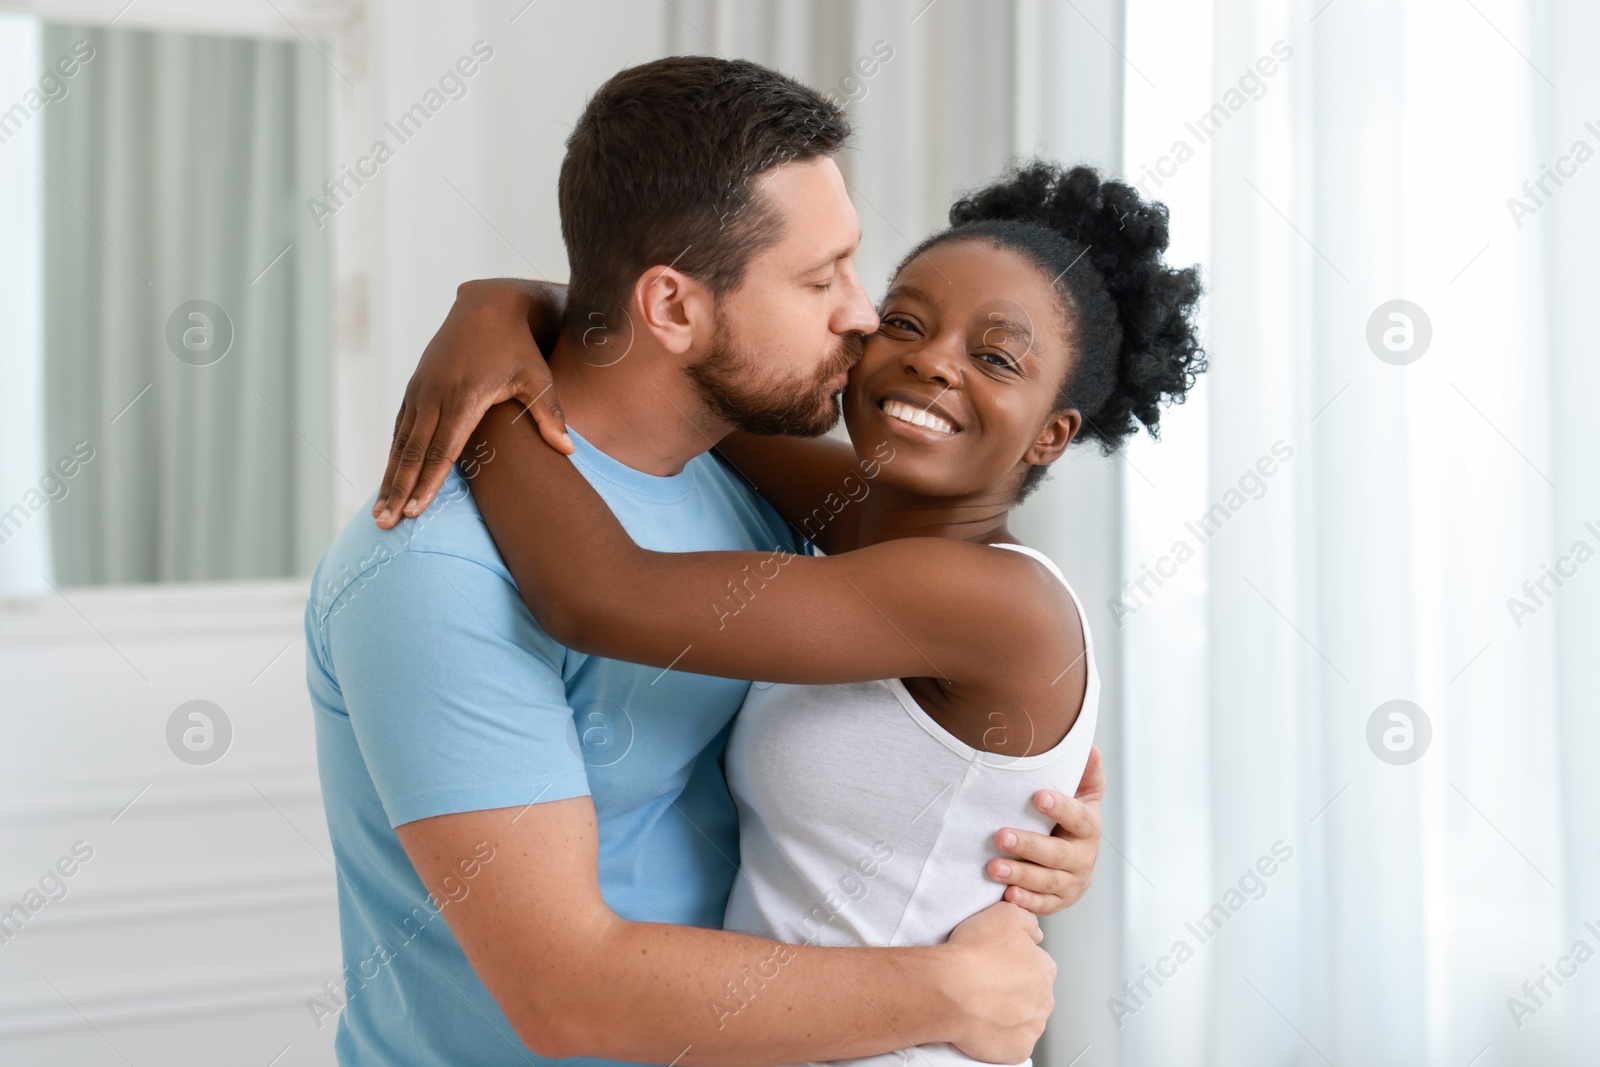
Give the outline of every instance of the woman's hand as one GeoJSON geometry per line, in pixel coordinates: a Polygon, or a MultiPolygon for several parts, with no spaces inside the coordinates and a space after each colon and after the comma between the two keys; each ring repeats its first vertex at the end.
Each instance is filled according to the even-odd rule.
{"type": "Polygon", "coordinates": [[[1002,898],[1041,916],[1053,914],[1079,901],[1091,883],[1101,837],[1100,812],[1105,783],[1100,752],[1096,745],[1091,750],[1076,796],[1069,798],[1052,790],[1042,790],[1033,796],[1037,809],[1058,823],[1051,835],[1004,827],[995,836],[996,845],[1015,860],[993,859],[986,868],[991,878],[1008,885],[1002,898]]]}
{"type": "Polygon", "coordinates": [[[566,286],[510,279],[493,279],[464,282],[446,319],[429,344],[409,382],[395,425],[389,460],[373,510],[378,526],[388,530],[403,518],[420,514],[433,499],[484,413],[496,403],[515,399],[530,411],[540,433],[553,448],[567,455],[574,451],[541,346],[550,348],[559,334],[566,286]]]}

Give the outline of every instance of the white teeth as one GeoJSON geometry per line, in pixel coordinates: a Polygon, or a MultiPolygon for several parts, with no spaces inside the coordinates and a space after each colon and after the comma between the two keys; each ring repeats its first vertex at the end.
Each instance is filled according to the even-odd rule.
{"type": "Polygon", "coordinates": [[[883,402],[882,409],[890,417],[942,433],[952,435],[956,428],[946,420],[928,411],[894,399],[890,399],[883,402]]]}

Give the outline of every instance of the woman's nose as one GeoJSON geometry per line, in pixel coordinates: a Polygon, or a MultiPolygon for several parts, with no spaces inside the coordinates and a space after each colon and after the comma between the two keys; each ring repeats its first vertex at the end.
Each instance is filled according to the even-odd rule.
{"type": "Polygon", "coordinates": [[[965,345],[963,339],[948,337],[933,337],[925,344],[905,353],[901,361],[906,370],[924,380],[937,382],[946,387],[952,387],[960,381],[962,363],[965,353],[965,345]]]}

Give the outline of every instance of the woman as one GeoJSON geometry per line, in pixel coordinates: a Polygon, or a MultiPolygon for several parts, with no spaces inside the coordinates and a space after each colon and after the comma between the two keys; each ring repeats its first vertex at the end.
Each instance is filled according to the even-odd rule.
{"type": "MultiPolygon", "coordinates": [[[[1205,365],[1191,317],[1200,291],[1196,272],[1165,267],[1166,209],[1091,171],[1034,163],[953,206],[950,228],[924,241],[899,268],[841,399],[850,441],[732,436],[718,450],[820,549],[817,557],[747,552],[653,553],[637,546],[569,460],[527,437],[514,405],[487,414],[472,445],[474,494],[495,541],[536,619],[559,642],[582,652],[701,673],[756,680],[727,747],[727,779],[739,807],[742,865],[727,911],[726,927],[790,942],[842,945],[934,944],[997,895],[983,874],[988,827],[1006,819],[1047,832],[1050,823],[1027,803],[1037,789],[1076,784],[1089,755],[1099,686],[1085,614],[1054,564],[1010,535],[1007,516],[1074,439],[1094,439],[1109,453],[1142,424],[1155,432],[1162,401],[1181,400],[1205,365]]],[[[948,1045],[920,1050],[938,1062],[971,1062],[948,1045]]]]}

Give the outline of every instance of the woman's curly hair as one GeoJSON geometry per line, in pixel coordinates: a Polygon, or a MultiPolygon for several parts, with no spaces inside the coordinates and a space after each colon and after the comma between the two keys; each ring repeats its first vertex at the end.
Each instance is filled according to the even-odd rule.
{"type": "MultiPolygon", "coordinates": [[[[1207,365],[1193,319],[1202,290],[1198,267],[1172,269],[1161,260],[1170,240],[1166,205],[1144,199],[1131,185],[1104,179],[1087,165],[1069,169],[1038,160],[1016,164],[1001,180],[958,200],[949,211],[950,228],[923,241],[904,262],[945,241],[979,239],[1023,253],[1055,281],[1073,337],[1072,361],[1057,398],[1057,410],[1076,408],[1084,418],[1079,437],[1097,440],[1105,454],[1111,454],[1142,425],[1158,437],[1161,404],[1181,403],[1207,365]]],[[[1032,468],[1020,488],[1019,499],[1042,481],[1046,467],[1032,468]]]]}

